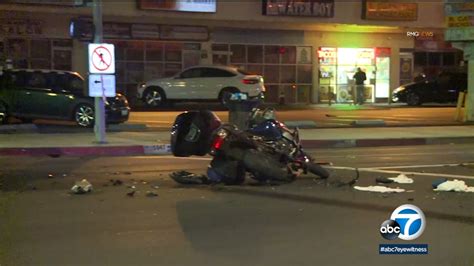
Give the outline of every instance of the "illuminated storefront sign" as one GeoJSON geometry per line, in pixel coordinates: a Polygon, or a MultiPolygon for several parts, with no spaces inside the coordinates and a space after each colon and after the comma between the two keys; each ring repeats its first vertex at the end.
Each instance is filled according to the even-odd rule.
{"type": "Polygon", "coordinates": [[[337,51],[336,48],[329,48],[323,47],[318,50],[319,63],[322,65],[332,65],[336,64],[337,55],[337,51]]]}
{"type": "Polygon", "coordinates": [[[451,1],[447,0],[445,4],[445,15],[448,16],[474,16],[474,2],[466,2],[468,1],[463,2],[459,0],[451,1]]]}
{"type": "Polygon", "coordinates": [[[334,0],[289,0],[291,1],[283,0],[263,0],[263,9],[262,11],[263,15],[274,16],[306,16],[326,18],[330,18],[334,17],[334,0]]]}
{"type": "Polygon", "coordinates": [[[4,1],[0,1],[2,3],[24,4],[47,5],[70,6],[72,7],[75,6],[82,6],[88,3],[93,1],[89,0],[2,0],[4,1]]]}
{"type": "Polygon", "coordinates": [[[417,11],[418,6],[417,3],[401,3],[380,1],[364,0],[363,2],[362,15],[362,19],[373,20],[381,20],[404,21],[413,21],[417,20],[417,11]]]}
{"type": "Polygon", "coordinates": [[[153,10],[161,10],[176,11],[193,12],[212,13],[216,12],[216,0],[185,0],[187,1],[179,0],[138,0],[138,5],[140,9],[153,10]]]}

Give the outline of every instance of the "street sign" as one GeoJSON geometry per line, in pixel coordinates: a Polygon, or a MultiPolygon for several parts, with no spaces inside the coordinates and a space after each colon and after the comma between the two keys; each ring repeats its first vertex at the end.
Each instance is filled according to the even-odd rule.
{"type": "Polygon", "coordinates": [[[446,17],[447,25],[449,27],[469,27],[474,26],[474,16],[448,16],[450,17],[446,17]]]}
{"type": "Polygon", "coordinates": [[[448,41],[474,41],[474,27],[459,27],[455,28],[450,28],[446,29],[445,34],[445,40],[448,41]]]}
{"type": "Polygon", "coordinates": [[[96,43],[92,43],[88,45],[89,65],[89,73],[94,74],[115,74],[115,65],[114,48],[114,44],[96,43]]]}
{"type": "Polygon", "coordinates": [[[92,74],[90,75],[89,76],[89,96],[94,97],[115,97],[116,95],[116,82],[115,75],[102,75],[92,74]]]}

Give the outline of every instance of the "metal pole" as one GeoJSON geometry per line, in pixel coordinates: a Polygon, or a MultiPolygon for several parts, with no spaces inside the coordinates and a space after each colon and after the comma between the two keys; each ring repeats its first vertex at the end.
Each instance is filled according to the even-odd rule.
{"type": "MultiPolygon", "coordinates": [[[[105,117],[105,107],[104,102],[102,97],[95,97],[94,103],[95,107],[95,123],[94,130],[95,134],[96,142],[101,143],[106,143],[105,117]]],[[[102,43],[103,39],[102,6],[102,0],[93,0],[93,13],[94,35],[94,43],[102,43]]]]}
{"type": "MultiPolygon", "coordinates": [[[[474,52],[469,59],[468,62],[468,92],[466,97],[465,110],[465,117],[466,121],[474,121],[474,58],[471,57],[474,56],[474,52]]],[[[474,44],[470,44],[472,45],[471,49],[474,50],[474,44]]]]}

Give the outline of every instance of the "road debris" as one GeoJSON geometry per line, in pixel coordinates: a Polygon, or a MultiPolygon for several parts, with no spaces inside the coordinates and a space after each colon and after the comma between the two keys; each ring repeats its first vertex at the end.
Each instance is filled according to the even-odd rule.
{"type": "Polygon", "coordinates": [[[414,180],[413,179],[408,177],[404,174],[399,174],[397,177],[393,178],[388,178],[388,179],[393,181],[397,183],[404,184],[410,184],[414,182],[414,180]]]}
{"type": "Polygon", "coordinates": [[[71,191],[75,194],[83,194],[91,192],[93,189],[93,188],[92,184],[85,179],[84,179],[80,181],[77,181],[73,187],[72,186],[71,191]]]}
{"type": "Polygon", "coordinates": [[[394,180],[384,177],[377,177],[376,179],[376,183],[381,183],[386,184],[393,183],[394,181],[394,180]]]}
{"type": "Polygon", "coordinates": [[[134,190],[129,192],[126,194],[126,195],[130,197],[134,197],[134,195],[136,191],[134,190]]]}
{"type": "Polygon", "coordinates": [[[157,197],[158,195],[158,194],[152,191],[147,191],[146,194],[147,197],[157,197]]]}
{"type": "Polygon", "coordinates": [[[375,192],[384,193],[396,193],[405,192],[405,189],[399,188],[391,188],[383,186],[367,186],[369,187],[354,186],[354,189],[361,191],[375,192]]]}
{"type": "Polygon", "coordinates": [[[110,181],[113,185],[114,186],[119,186],[123,184],[123,181],[122,181],[118,179],[111,179],[110,181]]]}
{"type": "Polygon", "coordinates": [[[48,174],[48,178],[54,178],[54,175],[50,173],[48,174]]]}
{"type": "Polygon", "coordinates": [[[196,175],[196,174],[185,171],[177,171],[172,173],[171,172],[170,176],[172,179],[178,183],[183,184],[190,184],[192,185],[209,184],[210,182],[206,175],[196,175]]]}
{"type": "Polygon", "coordinates": [[[465,192],[474,192],[474,187],[470,187],[465,184],[465,182],[460,180],[454,179],[455,180],[451,180],[443,182],[437,185],[438,186],[432,190],[437,191],[446,191],[465,192]]]}
{"type": "Polygon", "coordinates": [[[439,184],[446,182],[448,180],[445,178],[442,178],[438,179],[432,182],[432,188],[435,189],[437,188],[439,184]]]}

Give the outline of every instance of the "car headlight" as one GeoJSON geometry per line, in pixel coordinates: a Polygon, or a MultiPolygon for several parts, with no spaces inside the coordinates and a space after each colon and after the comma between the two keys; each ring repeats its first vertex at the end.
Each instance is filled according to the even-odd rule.
{"type": "Polygon", "coordinates": [[[397,88],[393,91],[393,93],[397,93],[402,91],[406,89],[404,86],[401,86],[397,88]]]}

